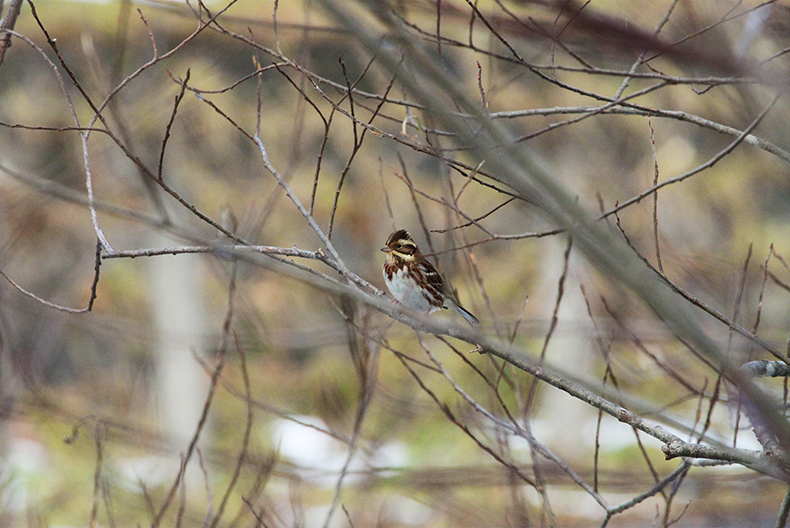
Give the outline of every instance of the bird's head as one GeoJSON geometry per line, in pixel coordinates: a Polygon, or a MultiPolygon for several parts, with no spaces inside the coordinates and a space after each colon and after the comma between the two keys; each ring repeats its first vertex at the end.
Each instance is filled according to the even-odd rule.
{"type": "Polygon", "coordinates": [[[380,250],[386,253],[389,261],[393,261],[400,259],[407,261],[413,261],[419,254],[419,250],[416,244],[406,230],[401,229],[396,231],[389,236],[385,246],[380,250]]]}

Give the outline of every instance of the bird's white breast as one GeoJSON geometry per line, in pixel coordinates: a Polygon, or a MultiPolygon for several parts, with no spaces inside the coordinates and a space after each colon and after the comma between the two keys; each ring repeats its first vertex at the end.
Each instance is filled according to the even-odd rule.
{"type": "Polygon", "coordinates": [[[432,313],[440,308],[432,306],[414,280],[408,277],[406,269],[401,269],[393,273],[391,281],[384,272],[385,283],[391,294],[400,302],[413,310],[423,313],[432,313]]]}

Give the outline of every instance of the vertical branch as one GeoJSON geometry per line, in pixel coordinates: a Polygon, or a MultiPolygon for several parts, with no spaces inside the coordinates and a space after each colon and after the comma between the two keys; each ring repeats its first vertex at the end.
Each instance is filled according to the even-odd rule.
{"type": "MultiPolygon", "coordinates": [[[[253,62],[258,72],[256,76],[256,124],[255,133],[256,137],[260,135],[262,110],[262,76],[261,65],[257,56],[253,56],[253,62]]],[[[275,68],[279,68],[275,63],[275,68]]]]}
{"type": "Polygon", "coordinates": [[[470,10],[470,15],[468,27],[468,44],[471,49],[475,46],[473,37],[474,31],[474,23],[476,19],[477,6],[478,0],[474,0],[473,9],[470,10]]]}
{"type": "MultiPolygon", "coordinates": [[[[546,446],[542,444],[531,434],[528,422],[525,427],[514,421],[510,423],[500,419],[473,399],[452,377],[442,364],[424,343],[422,337],[418,332],[417,337],[426,354],[445,379],[450,383],[455,391],[476,411],[484,416],[493,423],[505,428],[528,442],[533,458],[533,470],[537,479],[533,482],[527,479],[520,470],[513,472],[537,489],[546,505],[546,513],[552,526],[556,524],[539,468],[539,464],[534,463],[538,455],[554,463],[566,473],[572,480],[589,494],[601,507],[606,507],[606,501],[596,492],[559,457],[546,446]]],[[[458,421],[449,409],[446,404],[442,404],[429,392],[442,407],[446,416],[464,430],[470,437],[474,439],[468,426],[458,421]]],[[[514,469],[514,465],[506,461],[500,454],[495,454],[497,461],[508,468],[514,469]]],[[[494,454],[492,449],[481,443],[477,444],[488,452],[494,454]]],[[[425,390],[424,384],[420,383],[421,387],[425,390]]]]}
{"type": "Polygon", "coordinates": [[[165,129],[165,133],[162,142],[158,164],[157,179],[160,183],[163,181],[163,166],[166,148],[179,106],[184,96],[190,78],[191,70],[188,68],[183,80],[179,93],[175,98],[172,112],[168,123],[165,129]]]}
{"type": "Polygon", "coordinates": [[[694,439],[696,429],[700,422],[702,415],[702,410],[706,395],[705,396],[705,392],[709,383],[709,380],[707,376],[705,376],[703,385],[700,390],[697,405],[695,412],[694,419],[691,429],[689,432],[688,441],[692,442],[694,439]]]}
{"type": "MultiPolygon", "coordinates": [[[[330,129],[336,109],[333,105],[328,118],[326,118],[316,104],[308,97],[303,88],[295,83],[290,77],[279,65],[275,64],[277,70],[297,91],[301,96],[303,101],[305,101],[315,110],[322,122],[324,127],[324,133],[316,160],[316,166],[308,213],[314,215],[314,210],[317,191],[324,153],[328,142],[330,129]]],[[[256,134],[260,134],[260,124],[261,106],[260,87],[261,83],[259,75],[257,96],[258,94],[258,125],[256,129],[256,134]]]]}
{"type": "Polygon", "coordinates": [[[285,191],[289,198],[294,204],[313,230],[318,236],[332,256],[336,264],[343,274],[346,275],[350,273],[348,269],[343,262],[339,254],[332,243],[317,224],[312,216],[304,207],[301,202],[281,175],[271,163],[269,160],[267,152],[259,136],[257,134],[254,139],[259,148],[264,166],[276,179],[278,183],[285,191]]]}
{"type": "MultiPolygon", "coordinates": [[[[6,14],[0,22],[0,66],[2,65],[7,49],[11,47],[11,35],[7,30],[13,30],[17,19],[20,13],[23,0],[11,0],[6,14]]],[[[2,11],[2,2],[0,2],[0,11],[2,11]]]]}
{"type": "MultiPolygon", "coordinates": [[[[752,254],[753,245],[750,242],[742,270],[741,278],[735,300],[732,321],[735,322],[739,321],[742,301],[747,275],[748,267],[752,254]]],[[[723,378],[723,373],[719,370],[717,377],[705,422],[698,438],[700,442],[711,425],[713,410],[720,397],[723,378]]],[[[729,357],[731,351],[733,332],[729,332],[726,352],[729,357]]],[[[736,425],[734,434],[737,438],[737,431],[740,418],[736,414],[736,425]]]]}
{"type": "MultiPolygon", "coordinates": [[[[92,223],[97,237],[105,251],[110,254],[114,252],[99,224],[95,202],[88,146],[89,131],[79,130],[82,147],[82,153],[85,176],[85,184],[88,196],[88,205],[92,223]]],[[[49,45],[56,54],[61,65],[67,73],[75,86],[98,116],[100,113],[79,82],[73,72],[68,66],[60,53],[56,41],[51,37],[37,14],[34,4],[28,0],[31,12],[39,27],[44,34],[49,45]]],[[[76,128],[81,129],[79,118],[74,103],[61,75],[54,63],[44,53],[42,49],[37,46],[28,39],[29,43],[37,50],[52,69],[59,82],[61,90],[65,97],[76,128]]]]}
{"type": "MultiPolygon", "coordinates": [[[[760,322],[763,303],[763,298],[767,280],[769,273],[768,265],[773,251],[773,242],[770,247],[763,266],[764,272],[758,299],[755,322],[751,332],[756,335],[760,322]]],[[[751,405],[746,405],[745,410],[749,418],[754,432],[761,444],[763,443],[761,436],[757,431],[758,425],[765,429],[764,420],[758,411],[754,410],[751,405]]],[[[733,441],[733,448],[737,445],[737,439],[740,422],[741,410],[744,409],[744,402],[742,397],[737,396],[737,407],[736,424],[734,428],[733,441]]],[[[747,362],[751,360],[752,354],[752,349],[750,348],[746,356],[742,361],[747,362]]]]}
{"type": "MultiPolygon", "coordinates": [[[[653,465],[639,435],[639,431],[635,427],[631,427],[633,432],[639,449],[642,456],[645,461],[648,468],[654,480],[655,484],[658,484],[660,481],[658,474],[653,465]]],[[[663,491],[663,490],[659,492],[663,495],[666,501],[667,498],[663,491]]]]}
{"type": "MultiPolygon", "coordinates": [[[[768,254],[765,260],[763,268],[764,270],[763,278],[760,290],[755,322],[752,331],[752,333],[756,335],[760,323],[763,304],[763,298],[766,284],[769,273],[769,264],[771,256],[773,252],[773,243],[771,243],[768,254]]],[[[745,361],[749,361],[752,357],[748,357],[745,361]]]]}
{"type": "Polygon", "coordinates": [[[80,132],[82,144],[83,161],[85,174],[85,184],[88,195],[88,205],[93,226],[98,239],[107,254],[111,254],[115,252],[107,240],[105,234],[99,224],[97,209],[96,209],[90,162],[86,132],[80,132]]]}
{"type": "Polygon", "coordinates": [[[280,38],[279,34],[278,27],[277,13],[279,5],[279,0],[275,0],[274,2],[272,18],[273,18],[273,31],[275,38],[275,44],[278,54],[282,55],[282,51],[280,42],[280,38]]]}
{"type": "Polygon", "coordinates": [[[330,524],[339,501],[343,483],[355,454],[361,433],[362,426],[371,402],[375,388],[378,363],[378,349],[371,350],[373,341],[365,338],[360,348],[356,342],[354,319],[355,307],[350,299],[343,297],[341,301],[341,308],[346,324],[348,334],[349,346],[359,379],[359,402],[354,422],[352,435],[348,445],[347,455],[336,484],[330,507],[325,519],[323,527],[328,528],[330,524]]]}
{"type": "MultiPolygon", "coordinates": [[[[568,237],[567,245],[563,257],[563,269],[558,282],[558,289],[549,329],[546,336],[540,355],[541,364],[545,359],[546,353],[550,342],[558,323],[558,313],[563,296],[564,296],[565,284],[568,272],[570,255],[573,243],[572,237],[568,237]]],[[[531,410],[537,390],[538,381],[536,378],[530,387],[524,411],[524,416],[527,416],[531,410]]]]}
{"type": "Polygon", "coordinates": [[[324,123],[324,132],[316,161],[316,165],[310,201],[309,211],[310,215],[314,214],[315,203],[323,159],[325,151],[329,138],[330,127],[336,110],[333,107],[329,115],[328,119],[325,119],[322,114],[319,113],[324,123]]]}
{"type": "MultiPolygon", "coordinates": [[[[588,316],[594,327],[596,342],[605,362],[605,368],[602,383],[605,386],[610,378],[613,385],[619,392],[619,387],[617,379],[612,369],[612,364],[610,358],[610,347],[605,344],[601,336],[601,332],[592,311],[591,304],[584,285],[580,283],[580,288],[585,304],[588,316]]],[[[600,437],[603,413],[599,408],[597,415],[596,424],[596,431],[594,443],[593,463],[594,485],[594,489],[597,493],[599,490],[599,472],[600,450],[601,448],[600,437]]]]}
{"type": "MultiPolygon", "coordinates": [[[[676,6],[679,0],[672,0],[672,2],[666,11],[663,17],[657,26],[653,33],[654,37],[658,36],[661,31],[668,21],[676,6]]],[[[629,85],[632,79],[630,75],[624,78],[620,86],[612,99],[619,99],[623,94],[629,85]]],[[[645,62],[645,52],[642,52],[636,61],[631,65],[630,73],[636,72],[637,68],[645,62]]]]}
{"type": "MultiPolygon", "coordinates": [[[[365,126],[362,130],[361,134],[358,134],[358,121],[354,113],[354,109],[355,105],[352,96],[354,89],[363,78],[366,73],[375,60],[375,55],[371,59],[353,85],[350,84],[347,74],[345,65],[341,58],[340,62],[346,82],[347,90],[346,94],[348,98],[353,126],[354,141],[352,151],[343,169],[336,189],[334,201],[330,214],[330,218],[328,230],[328,235],[331,239],[333,229],[335,216],[337,209],[341,192],[345,179],[353,161],[361,148],[363,141],[370,126],[365,126]]],[[[396,79],[396,74],[393,74],[388,85],[384,91],[383,95],[367,123],[367,125],[371,125],[379,114],[396,79]]]]}
{"type": "Polygon", "coordinates": [[[383,174],[383,170],[381,157],[379,157],[379,168],[378,172],[379,180],[382,190],[391,227],[391,231],[395,231],[397,228],[395,219],[394,215],[390,201],[389,194],[386,187],[383,174]]]}
{"type": "Polygon", "coordinates": [[[177,491],[182,484],[183,478],[188,464],[194,452],[203,429],[207,421],[208,415],[218,383],[219,376],[224,365],[224,350],[220,350],[220,355],[219,360],[212,374],[211,382],[209,390],[199,422],[185,454],[182,459],[179,471],[173,484],[167,495],[163,504],[157,513],[152,523],[152,528],[157,528],[161,525],[162,521],[172,502],[177,491]]]}
{"type": "Polygon", "coordinates": [[[599,472],[600,450],[601,446],[600,437],[603,413],[599,408],[597,415],[596,422],[596,428],[594,444],[593,463],[593,488],[597,493],[600,492],[599,485],[599,472]]]}
{"type": "Polygon", "coordinates": [[[412,182],[408,175],[408,172],[406,164],[399,151],[397,157],[400,163],[402,172],[396,174],[407,186],[410,192],[411,197],[417,214],[418,220],[423,230],[426,241],[428,244],[430,253],[432,254],[436,253],[429,232],[422,209],[419,204],[416,191],[412,182]]]}
{"type": "Polygon", "coordinates": [[[106,512],[107,518],[107,523],[109,528],[116,528],[117,524],[115,520],[115,516],[114,511],[112,506],[111,493],[111,489],[110,485],[109,480],[106,476],[102,476],[102,498],[106,512]]]}
{"type": "Polygon", "coordinates": [[[654,130],[651,117],[648,118],[649,133],[654,166],[654,171],[653,188],[655,188],[653,195],[653,227],[655,248],[657,263],[657,267],[661,274],[664,275],[664,271],[660,251],[658,225],[658,216],[657,212],[658,198],[658,190],[659,168],[654,134],[654,130]]]}
{"type": "Polygon", "coordinates": [[[115,47],[117,51],[111,65],[109,78],[111,85],[116,86],[122,81],[122,71],[127,53],[132,43],[128,40],[129,32],[131,10],[134,3],[130,0],[121,0],[116,25],[115,47]]]}
{"type": "Polygon", "coordinates": [[[513,329],[508,342],[512,345],[514,343],[518,333],[518,330],[525,317],[528,303],[529,299],[529,295],[526,295],[521,310],[513,326],[513,329]]]}
{"type": "Polygon", "coordinates": [[[779,514],[776,521],[775,526],[777,528],[785,528],[787,524],[788,518],[788,512],[790,512],[790,488],[789,488],[781,504],[779,514]]]}
{"type": "Polygon", "coordinates": [[[486,96],[485,91],[482,80],[482,67],[479,61],[476,62],[478,71],[477,76],[478,89],[480,93],[481,97],[481,104],[484,109],[488,111],[489,105],[486,96]]]}
{"type": "Polygon", "coordinates": [[[102,476],[103,458],[103,449],[104,428],[103,423],[96,421],[94,434],[95,440],[97,457],[94,475],[94,485],[92,507],[89,522],[89,528],[95,528],[99,525],[97,519],[99,505],[101,501],[102,476]]]}
{"type": "MultiPolygon", "coordinates": [[[[359,77],[352,87],[344,61],[339,57],[338,59],[346,85],[346,92],[345,96],[348,100],[353,136],[352,151],[341,173],[335,192],[334,200],[330,215],[327,235],[331,240],[334,224],[335,216],[339,202],[340,195],[347,175],[350,169],[352,163],[361,146],[361,141],[358,131],[358,125],[356,115],[356,107],[353,97],[353,89],[362,78],[372,62],[372,60],[359,77]]],[[[364,132],[368,129],[363,129],[363,138],[364,132]]]]}
{"type": "Polygon", "coordinates": [[[441,25],[442,4],[441,0],[436,0],[436,35],[437,51],[438,55],[443,62],[444,58],[442,51],[441,25]]]}
{"type": "Polygon", "coordinates": [[[222,330],[222,334],[217,355],[217,363],[212,373],[209,389],[198,424],[181,463],[180,469],[167,495],[163,504],[152,522],[152,528],[159,527],[174,498],[177,491],[182,484],[183,478],[188,464],[193,454],[197,448],[197,444],[206,423],[208,416],[218,384],[220,374],[224,366],[227,349],[231,333],[231,327],[234,311],[234,297],[236,286],[237,263],[233,261],[228,290],[228,304],[222,330]]]}
{"type": "Polygon", "coordinates": [[[206,503],[206,511],[204,518],[203,527],[207,526],[210,519],[214,518],[214,508],[213,510],[214,498],[213,488],[208,469],[201,449],[197,446],[196,451],[199,467],[203,475],[206,495],[205,505],[206,503]]]}
{"type": "Polygon", "coordinates": [[[227,313],[223,327],[221,350],[227,349],[229,339],[233,338],[236,349],[239,353],[241,370],[245,389],[245,398],[247,409],[245,428],[243,435],[241,451],[237,458],[235,467],[229,483],[217,509],[208,527],[215,528],[221,519],[233,489],[236,485],[243,466],[246,460],[253,423],[253,411],[250,381],[246,363],[246,356],[236,333],[231,326],[234,307],[234,300],[236,289],[238,269],[238,261],[234,259],[231,265],[231,271],[228,289],[228,300],[227,313]]]}

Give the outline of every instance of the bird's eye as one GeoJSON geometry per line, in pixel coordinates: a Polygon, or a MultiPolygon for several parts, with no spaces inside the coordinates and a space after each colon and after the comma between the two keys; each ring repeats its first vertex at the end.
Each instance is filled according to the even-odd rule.
{"type": "Polygon", "coordinates": [[[397,243],[399,244],[396,244],[396,248],[400,249],[401,248],[403,247],[401,243],[397,243]]]}

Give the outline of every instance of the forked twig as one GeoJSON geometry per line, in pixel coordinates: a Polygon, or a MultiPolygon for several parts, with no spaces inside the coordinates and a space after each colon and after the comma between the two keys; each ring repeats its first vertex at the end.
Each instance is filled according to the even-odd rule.
{"type": "Polygon", "coordinates": [[[52,308],[67,313],[80,314],[87,313],[91,311],[95,300],[97,296],[97,292],[101,261],[101,253],[102,247],[100,242],[97,242],[95,256],[94,275],[90,291],[90,295],[87,307],[82,309],[76,309],[56,304],[41,298],[31,292],[27,291],[14,281],[4,272],[0,269],[0,275],[4,278],[15,288],[23,294],[40,303],[47,307],[52,308]]]}

